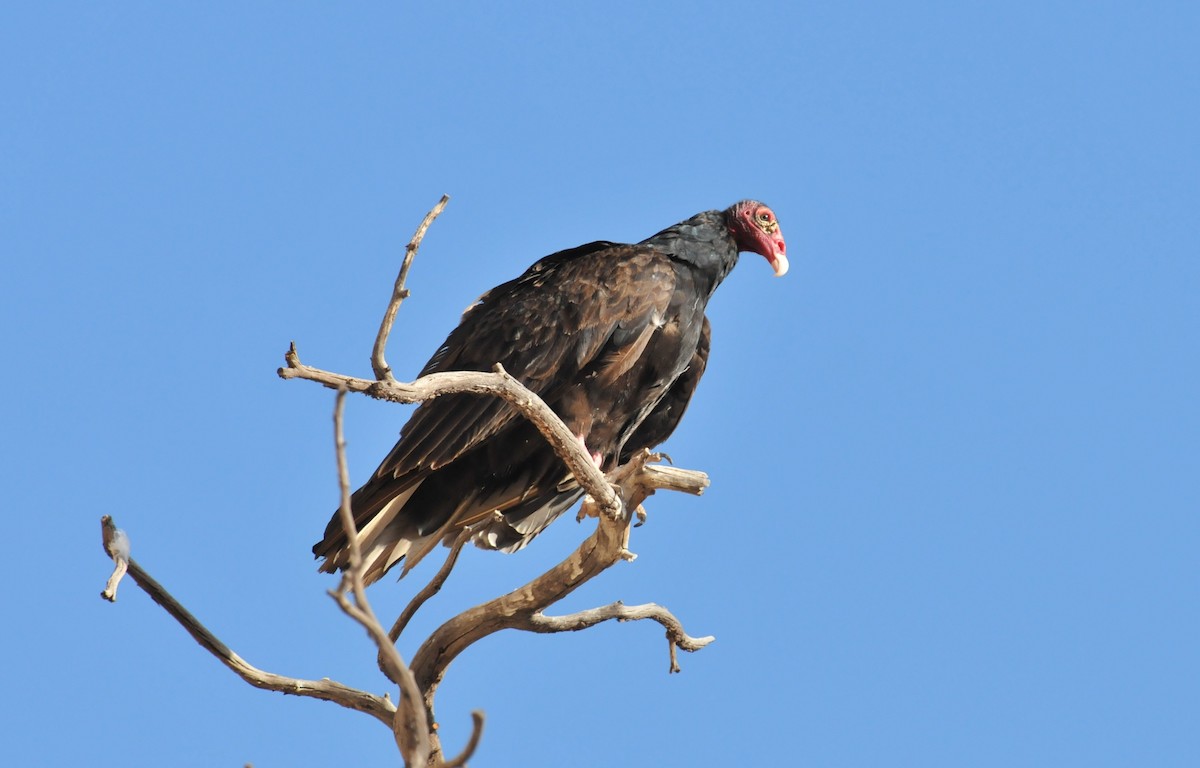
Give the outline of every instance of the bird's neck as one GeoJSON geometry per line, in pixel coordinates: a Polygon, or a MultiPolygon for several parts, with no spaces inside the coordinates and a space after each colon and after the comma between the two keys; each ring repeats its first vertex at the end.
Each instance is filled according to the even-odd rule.
{"type": "Polygon", "coordinates": [[[707,286],[707,294],[711,294],[737,263],[738,255],[736,244],[726,225],[724,214],[719,211],[707,211],[666,229],[642,242],[669,254],[673,260],[688,265],[707,286]]]}

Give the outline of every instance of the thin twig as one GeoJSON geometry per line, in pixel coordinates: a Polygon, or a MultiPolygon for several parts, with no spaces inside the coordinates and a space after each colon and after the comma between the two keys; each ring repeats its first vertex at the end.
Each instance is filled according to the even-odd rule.
{"type": "Polygon", "coordinates": [[[408,273],[414,258],[429,227],[446,206],[449,200],[449,195],[443,195],[441,199],[426,215],[406,247],[405,255],[393,288],[393,292],[374,344],[372,354],[372,369],[378,381],[395,381],[392,371],[385,359],[385,348],[400,305],[408,296],[409,292],[405,285],[408,273]]]}
{"type": "Polygon", "coordinates": [[[389,637],[393,642],[397,641],[415,614],[424,604],[429,599],[438,593],[455,565],[462,549],[473,533],[470,528],[464,528],[455,539],[443,564],[439,570],[434,576],[412,599],[397,619],[389,632],[389,637]]]}
{"type": "Polygon", "coordinates": [[[442,764],[441,768],[460,768],[466,765],[467,761],[472,757],[478,746],[481,738],[485,719],[483,711],[476,710],[471,713],[473,724],[471,737],[461,753],[451,760],[442,764]]]}

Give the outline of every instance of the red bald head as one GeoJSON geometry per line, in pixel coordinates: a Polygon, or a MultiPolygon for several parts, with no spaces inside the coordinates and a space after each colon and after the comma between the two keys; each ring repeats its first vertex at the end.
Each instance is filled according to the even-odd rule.
{"type": "Polygon", "coordinates": [[[788,270],[789,265],[786,253],[786,245],[774,213],[767,205],[751,200],[745,200],[735,204],[724,212],[728,228],[734,239],[739,252],[753,252],[763,256],[767,259],[777,276],[783,276],[788,270]]]}

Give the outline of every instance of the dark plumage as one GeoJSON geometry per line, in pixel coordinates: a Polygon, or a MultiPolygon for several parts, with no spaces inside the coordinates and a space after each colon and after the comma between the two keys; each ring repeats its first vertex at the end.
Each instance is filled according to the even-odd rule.
{"type": "MultiPolygon", "coordinates": [[[[611,470],[638,450],[658,445],[675,430],[707,363],[710,329],[704,313],[709,297],[737,262],[740,250],[765,255],[778,276],[787,271],[786,247],[773,213],[763,204],[745,200],[724,211],[704,212],[634,245],[599,241],[544,257],[518,278],[487,291],[465,315],[420,373],[490,369],[498,362],[546,401],[585,444],[603,470],[611,470]]],[[[406,572],[441,540],[470,525],[477,545],[511,552],[521,548],[583,495],[560,460],[534,427],[501,399],[458,393],[422,403],[403,428],[398,442],[367,483],[353,494],[352,503],[369,584],[404,557],[406,572]]],[[[321,570],[332,571],[347,565],[347,541],[336,513],[313,552],[324,559],[321,570]]]]}
{"type": "Polygon", "coordinates": [[[696,349],[687,367],[652,411],[640,424],[626,443],[622,451],[619,464],[628,461],[634,454],[643,449],[653,448],[663,442],[672,434],[679,423],[706,368],[711,344],[711,325],[705,316],[696,349]]]}

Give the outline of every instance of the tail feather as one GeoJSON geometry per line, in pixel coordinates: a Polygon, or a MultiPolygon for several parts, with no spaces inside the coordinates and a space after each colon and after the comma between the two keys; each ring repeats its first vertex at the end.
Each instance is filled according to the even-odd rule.
{"type": "MultiPolygon", "coordinates": [[[[562,479],[561,463],[532,478],[526,470],[498,485],[495,476],[489,476],[486,481],[476,481],[456,464],[418,479],[376,478],[355,492],[351,500],[354,517],[361,527],[356,539],[363,554],[365,584],[373,583],[402,561],[402,578],[442,541],[449,541],[463,528],[472,530],[472,541],[481,548],[513,552],[521,549],[584,495],[578,485],[562,479]],[[529,492],[539,487],[549,490],[529,492]],[[463,494],[464,487],[474,489],[463,494]]],[[[325,560],[318,569],[333,573],[349,565],[349,544],[337,514],[327,528],[325,538],[312,548],[316,556],[325,560]]]]}
{"type": "MultiPolygon", "coordinates": [[[[357,541],[366,563],[372,563],[372,558],[367,553],[376,553],[382,548],[389,548],[398,541],[405,539],[404,530],[409,525],[401,513],[412,496],[421,486],[423,480],[418,480],[391,498],[381,493],[370,493],[375,490],[369,483],[351,496],[351,508],[358,526],[357,541]]],[[[343,526],[340,514],[335,514],[326,529],[324,538],[313,547],[314,556],[325,559],[318,570],[331,573],[349,566],[349,541],[343,526]]]]}

